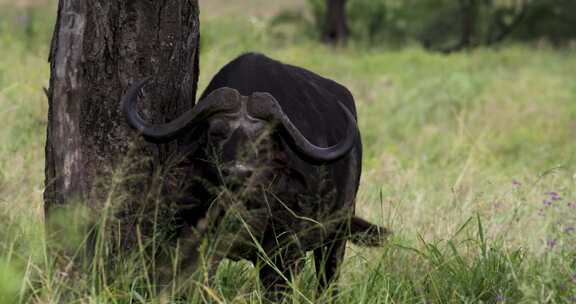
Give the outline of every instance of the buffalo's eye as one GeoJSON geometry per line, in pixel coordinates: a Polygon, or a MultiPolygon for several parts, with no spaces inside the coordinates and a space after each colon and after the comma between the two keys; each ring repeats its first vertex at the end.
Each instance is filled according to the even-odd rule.
{"type": "Polygon", "coordinates": [[[208,133],[211,138],[219,139],[223,139],[227,137],[229,133],[230,129],[229,124],[224,121],[219,119],[211,122],[210,123],[208,133]]]}

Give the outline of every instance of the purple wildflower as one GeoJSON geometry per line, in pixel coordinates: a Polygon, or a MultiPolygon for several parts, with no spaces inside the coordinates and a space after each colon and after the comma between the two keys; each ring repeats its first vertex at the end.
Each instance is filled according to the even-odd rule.
{"type": "Polygon", "coordinates": [[[567,206],[572,209],[576,209],[576,202],[570,202],[572,203],[568,203],[567,206]]]}
{"type": "Polygon", "coordinates": [[[557,244],[557,240],[553,239],[554,240],[549,240],[547,241],[547,245],[549,249],[553,249],[557,244]]]}
{"type": "Polygon", "coordinates": [[[552,202],[548,200],[544,200],[543,202],[544,206],[548,207],[552,206],[552,202]]]}
{"type": "MultiPolygon", "coordinates": [[[[565,233],[570,234],[576,231],[576,228],[573,226],[569,226],[565,228],[564,231],[565,233]]],[[[576,280],[576,276],[575,274],[575,278],[576,280]]]]}
{"type": "Polygon", "coordinates": [[[496,294],[495,301],[498,303],[504,302],[506,300],[504,296],[500,294],[498,294],[497,296],[496,294]]]}
{"type": "Polygon", "coordinates": [[[514,188],[518,188],[522,186],[522,183],[516,180],[513,180],[512,183],[512,185],[514,188]]]}

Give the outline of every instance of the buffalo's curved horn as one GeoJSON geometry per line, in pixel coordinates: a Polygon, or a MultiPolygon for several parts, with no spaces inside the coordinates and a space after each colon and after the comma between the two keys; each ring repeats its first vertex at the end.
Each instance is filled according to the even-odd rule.
{"type": "Polygon", "coordinates": [[[137,110],[138,92],[149,82],[150,78],[147,78],[138,82],[131,86],[122,101],[123,110],[130,125],[137,130],[143,135],[149,138],[160,141],[169,141],[175,138],[199,122],[216,113],[221,112],[233,112],[240,108],[240,94],[236,90],[229,88],[221,88],[214,91],[193,108],[174,120],[164,124],[152,124],[145,121],[139,114],[137,110]]]}
{"type": "Polygon", "coordinates": [[[338,103],[346,117],[347,122],[347,126],[344,138],[338,144],[328,147],[320,147],[313,144],[301,133],[284,112],[276,99],[271,94],[265,93],[255,93],[252,97],[253,101],[251,102],[250,109],[251,114],[259,118],[278,121],[285,131],[289,143],[299,152],[310,160],[318,162],[333,162],[347,155],[353,148],[359,135],[359,131],[357,126],[355,117],[348,108],[339,102],[338,103]],[[258,100],[266,100],[263,102],[258,102],[258,100]]]}

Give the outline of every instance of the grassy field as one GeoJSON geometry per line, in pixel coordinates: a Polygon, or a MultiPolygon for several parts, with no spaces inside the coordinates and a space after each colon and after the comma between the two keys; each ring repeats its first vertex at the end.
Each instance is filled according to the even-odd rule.
{"type": "MultiPolygon", "coordinates": [[[[248,17],[238,17],[239,0],[220,10],[225,1],[204,0],[200,89],[204,87],[217,70],[228,61],[246,51],[258,51],[288,63],[303,66],[346,85],[355,95],[359,110],[359,119],[365,150],[363,177],[358,200],[358,214],[388,227],[395,233],[387,247],[378,250],[349,246],[336,303],[576,303],[576,53],[572,50],[556,50],[544,47],[516,45],[445,56],[426,52],[416,47],[399,50],[349,48],[334,50],[303,38],[279,34],[269,29],[269,19],[285,1],[250,1],[254,13],[248,17]]],[[[5,7],[0,12],[0,119],[6,126],[0,129],[0,303],[165,303],[162,299],[148,296],[139,265],[128,263],[121,278],[108,282],[99,280],[90,272],[76,282],[71,282],[47,266],[41,216],[44,167],[44,147],[47,106],[41,87],[47,86],[49,72],[46,60],[54,9],[40,5],[26,13],[5,7]]],[[[244,263],[227,263],[219,270],[217,283],[208,290],[214,303],[258,303],[263,301],[261,292],[251,290],[256,286],[255,270],[244,263]]],[[[303,275],[296,280],[294,294],[286,300],[290,303],[315,303],[312,269],[309,264],[303,275]]],[[[203,302],[198,294],[190,302],[203,302]]]]}

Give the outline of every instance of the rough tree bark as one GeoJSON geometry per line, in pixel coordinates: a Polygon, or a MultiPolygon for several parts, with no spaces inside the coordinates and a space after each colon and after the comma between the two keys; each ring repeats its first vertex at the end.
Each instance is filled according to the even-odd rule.
{"type": "Polygon", "coordinates": [[[346,5],[347,0],[326,0],[326,19],[322,35],[322,40],[326,43],[336,45],[345,45],[348,38],[349,30],[347,22],[346,5]]]}
{"type": "Polygon", "coordinates": [[[138,141],[135,132],[128,127],[120,106],[121,97],[130,84],[145,77],[152,76],[154,80],[145,90],[141,109],[156,123],[172,119],[194,105],[198,73],[199,11],[197,0],[132,1],[112,0],[60,0],[49,60],[51,65],[50,87],[48,91],[49,107],[46,149],[45,186],[45,213],[48,217],[56,207],[65,206],[75,201],[80,201],[91,208],[98,208],[108,189],[104,186],[111,178],[112,172],[126,161],[125,155],[136,149],[139,158],[156,160],[142,164],[140,172],[150,172],[153,162],[165,160],[174,148],[170,146],[161,146],[138,141]]]}

